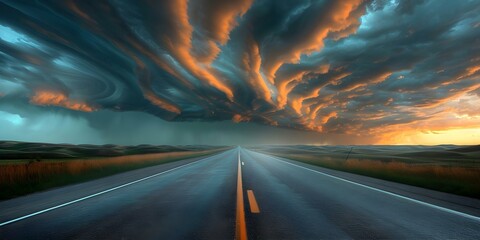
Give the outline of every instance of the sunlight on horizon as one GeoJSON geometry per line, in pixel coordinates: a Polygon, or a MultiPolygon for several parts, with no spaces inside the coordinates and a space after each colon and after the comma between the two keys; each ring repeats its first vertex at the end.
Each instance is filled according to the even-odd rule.
{"type": "Polygon", "coordinates": [[[444,144],[463,145],[478,145],[480,141],[480,128],[467,128],[463,129],[455,129],[435,131],[423,132],[418,132],[402,136],[399,138],[397,143],[389,143],[396,145],[438,145],[444,144]]]}

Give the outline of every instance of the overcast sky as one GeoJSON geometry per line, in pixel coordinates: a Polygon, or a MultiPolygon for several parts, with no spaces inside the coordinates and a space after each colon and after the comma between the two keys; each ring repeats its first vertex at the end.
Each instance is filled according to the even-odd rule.
{"type": "Polygon", "coordinates": [[[60,1],[0,0],[0,139],[45,142],[141,144],[355,144],[480,144],[480,13],[480,1],[421,0],[383,1],[260,0],[92,1],[60,1]]]}

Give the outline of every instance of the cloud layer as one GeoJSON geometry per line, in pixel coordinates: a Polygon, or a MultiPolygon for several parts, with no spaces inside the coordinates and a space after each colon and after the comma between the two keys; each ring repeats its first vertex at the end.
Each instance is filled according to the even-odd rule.
{"type": "Polygon", "coordinates": [[[217,121],[250,122],[273,126],[311,131],[326,134],[374,136],[379,142],[394,142],[400,131],[433,131],[457,128],[480,128],[479,107],[480,99],[480,1],[425,0],[419,1],[364,1],[360,0],[326,1],[231,0],[123,1],[0,1],[0,100],[4,104],[21,102],[49,109],[58,107],[80,112],[111,111],[136,111],[148,113],[169,121],[217,121]]]}

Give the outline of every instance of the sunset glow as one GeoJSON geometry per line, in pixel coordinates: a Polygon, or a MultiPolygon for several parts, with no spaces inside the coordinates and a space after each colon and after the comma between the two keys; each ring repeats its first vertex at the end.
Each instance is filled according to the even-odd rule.
{"type": "MultiPolygon", "coordinates": [[[[480,4],[476,1],[394,1],[372,0],[318,1],[263,1],[245,0],[217,1],[201,0],[197,1],[180,0],[176,1],[114,1],[91,4],[82,1],[38,2],[27,4],[15,1],[0,3],[0,111],[22,118],[22,123],[0,114],[0,122],[8,125],[3,135],[9,139],[30,140],[26,135],[45,134],[32,132],[31,126],[52,120],[71,119],[58,127],[61,133],[73,128],[83,128],[82,142],[98,142],[98,135],[110,139],[126,139],[127,143],[140,143],[143,135],[151,143],[168,141],[165,131],[198,131],[194,134],[178,134],[178,144],[209,139],[219,144],[219,139],[230,139],[232,144],[255,143],[278,143],[279,139],[289,139],[293,144],[478,144],[480,127],[480,4]],[[229,133],[216,130],[220,123],[229,133]],[[101,128],[107,120],[111,124],[101,128]]],[[[62,142],[73,137],[64,135],[52,136],[53,141],[62,142]]]]}

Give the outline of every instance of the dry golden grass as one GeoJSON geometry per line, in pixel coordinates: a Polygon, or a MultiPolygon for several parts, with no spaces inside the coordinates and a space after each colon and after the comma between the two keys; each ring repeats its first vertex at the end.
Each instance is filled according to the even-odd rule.
{"type": "Polygon", "coordinates": [[[282,157],[328,168],[369,176],[392,181],[413,185],[456,194],[480,198],[480,168],[477,166],[451,166],[439,165],[434,163],[428,164],[419,164],[396,161],[390,161],[351,159],[346,161],[342,159],[327,157],[321,157],[304,154],[281,154],[269,153],[282,157]]]}
{"type": "Polygon", "coordinates": [[[183,159],[207,155],[224,150],[225,149],[217,149],[213,150],[161,153],[122,156],[116,157],[97,158],[66,160],[54,160],[32,161],[24,163],[15,162],[11,164],[6,164],[0,165],[0,199],[6,199],[58,186],[85,181],[126,171],[173,161],[183,159]]]}
{"type": "Polygon", "coordinates": [[[385,162],[370,160],[349,159],[343,163],[344,167],[357,170],[400,174],[399,175],[429,176],[442,179],[453,179],[457,181],[472,181],[480,183],[480,173],[479,169],[463,167],[433,165],[423,165],[409,164],[395,161],[391,162],[385,162]]]}

